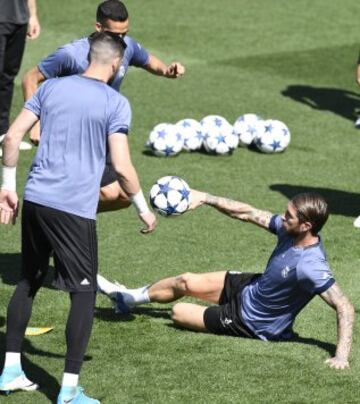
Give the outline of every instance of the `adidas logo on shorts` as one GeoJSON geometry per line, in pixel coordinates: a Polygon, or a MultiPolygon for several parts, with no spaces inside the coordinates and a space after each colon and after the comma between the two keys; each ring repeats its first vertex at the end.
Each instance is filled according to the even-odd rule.
{"type": "Polygon", "coordinates": [[[85,278],[81,281],[80,285],[85,286],[91,285],[90,284],[90,282],[85,278]]]}

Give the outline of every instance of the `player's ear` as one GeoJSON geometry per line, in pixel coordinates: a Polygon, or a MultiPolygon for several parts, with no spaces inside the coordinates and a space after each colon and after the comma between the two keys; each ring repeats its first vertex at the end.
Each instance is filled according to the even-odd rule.
{"type": "Polygon", "coordinates": [[[302,223],[301,223],[300,227],[303,232],[307,232],[311,230],[312,226],[312,224],[310,222],[306,221],[302,223]]]}
{"type": "Polygon", "coordinates": [[[101,32],[103,31],[103,27],[102,27],[101,23],[97,22],[95,24],[95,29],[97,32],[101,32]]]}

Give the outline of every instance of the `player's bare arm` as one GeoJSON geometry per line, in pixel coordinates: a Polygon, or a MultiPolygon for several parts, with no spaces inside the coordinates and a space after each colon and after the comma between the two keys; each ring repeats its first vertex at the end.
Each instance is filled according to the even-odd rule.
{"type": "MultiPolygon", "coordinates": [[[[23,78],[22,83],[23,96],[25,101],[31,98],[36,91],[38,87],[42,82],[46,80],[45,76],[40,71],[37,66],[33,67],[33,68],[26,72],[23,78]]],[[[40,123],[36,123],[30,131],[30,140],[34,145],[38,145],[40,140],[40,123]]]]}
{"type": "Polygon", "coordinates": [[[334,309],[336,310],[337,318],[337,345],[335,357],[326,360],[326,362],[331,368],[340,369],[344,369],[349,368],[349,358],[352,342],[352,336],[354,317],[354,307],[348,299],[343,293],[336,283],[326,291],[320,295],[323,300],[334,309]]]}
{"type": "Polygon", "coordinates": [[[222,213],[239,220],[255,224],[265,229],[269,229],[270,221],[273,215],[271,212],[263,211],[256,208],[248,204],[241,202],[222,197],[216,196],[206,193],[193,190],[191,191],[192,199],[190,209],[194,209],[204,204],[212,206],[222,213]]]}
{"type": "Polygon", "coordinates": [[[138,212],[139,217],[146,226],[142,231],[142,233],[149,233],[155,230],[156,224],[156,217],[149,209],[143,195],[137,173],[133,165],[131,160],[127,137],[126,134],[116,133],[109,136],[109,146],[112,164],[117,174],[122,188],[126,194],[132,201],[138,212]]]}
{"type": "Polygon", "coordinates": [[[163,76],[169,78],[177,78],[183,76],[185,73],[185,67],[181,63],[177,62],[173,62],[169,65],[167,65],[155,56],[150,54],[149,60],[145,68],[150,72],[157,75],[163,76]]]}
{"type": "Polygon", "coordinates": [[[356,80],[359,86],[360,86],[360,63],[358,63],[356,71],[356,80]]]}
{"type": "Polygon", "coordinates": [[[9,224],[11,221],[14,225],[18,211],[18,197],[16,191],[16,167],[19,156],[19,147],[22,139],[25,134],[34,124],[39,119],[32,112],[24,108],[9,129],[3,141],[2,174],[2,179],[0,193],[0,224],[9,224]]]}

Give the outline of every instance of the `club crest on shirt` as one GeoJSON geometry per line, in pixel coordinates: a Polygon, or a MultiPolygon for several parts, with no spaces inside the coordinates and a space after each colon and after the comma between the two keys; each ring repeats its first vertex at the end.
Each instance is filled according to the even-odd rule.
{"type": "Polygon", "coordinates": [[[290,271],[290,269],[287,265],[286,267],[282,269],[281,274],[283,278],[287,278],[290,271]]]}

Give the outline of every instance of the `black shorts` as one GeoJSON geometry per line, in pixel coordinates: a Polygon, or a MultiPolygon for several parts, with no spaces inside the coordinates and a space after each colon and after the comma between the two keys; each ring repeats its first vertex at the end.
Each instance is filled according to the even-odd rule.
{"type": "Polygon", "coordinates": [[[245,325],[241,317],[241,309],[240,305],[241,299],[241,294],[245,286],[247,286],[252,280],[261,275],[262,274],[234,272],[230,271],[226,273],[224,284],[224,287],[221,294],[218,306],[211,306],[206,309],[204,313],[204,323],[207,330],[215,334],[257,338],[255,334],[245,325]]]}
{"type": "Polygon", "coordinates": [[[118,176],[115,171],[113,167],[111,162],[106,161],[106,162],[103,174],[101,181],[100,187],[104,187],[110,184],[118,181],[118,176]]]}
{"type": "Polygon", "coordinates": [[[97,251],[96,221],[30,202],[24,201],[22,213],[22,277],[28,279],[31,284],[45,278],[48,269],[50,256],[53,252],[55,269],[54,285],[59,289],[70,292],[88,292],[97,290],[97,282],[96,278],[98,262],[97,251]]]}

